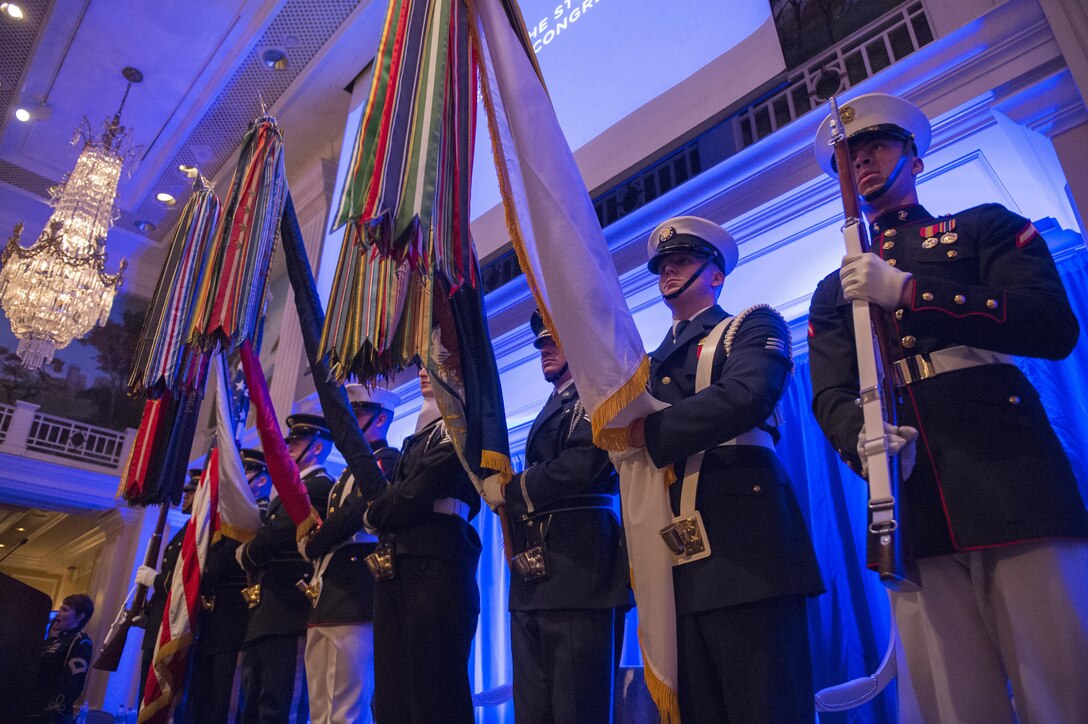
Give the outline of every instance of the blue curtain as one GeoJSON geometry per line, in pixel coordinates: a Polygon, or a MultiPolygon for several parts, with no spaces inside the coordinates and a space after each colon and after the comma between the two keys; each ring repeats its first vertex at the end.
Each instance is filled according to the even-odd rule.
{"type": "MultiPolygon", "coordinates": [[[[827,592],[809,602],[810,633],[816,690],[874,673],[886,648],[889,634],[889,606],[887,594],[875,575],[864,568],[867,489],[864,482],[841,463],[825,439],[812,414],[807,355],[796,359],[796,370],[781,403],[786,421],[778,452],[791,477],[813,537],[827,592]]],[[[1088,253],[1082,249],[1058,264],[1073,308],[1082,324],[1080,341],[1071,356],[1060,362],[1024,358],[1017,361],[1038,389],[1052,421],[1071,458],[1084,496],[1088,495],[1088,417],[1088,253]]],[[[505,602],[508,579],[497,518],[485,510],[476,523],[485,547],[479,573],[481,592],[481,619],[471,664],[476,692],[510,682],[509,622],[505,602]]],[[[895,722],[897,700],[891,687],[869,704],[846,713],[820,716],[820,722],[895,722]]],[[[508,724],[514,720],[510,703],[477,710],[478,723],[508,724]]],[[[632,616],[628,617],[626,660],[638,655],[632,616]]]]}

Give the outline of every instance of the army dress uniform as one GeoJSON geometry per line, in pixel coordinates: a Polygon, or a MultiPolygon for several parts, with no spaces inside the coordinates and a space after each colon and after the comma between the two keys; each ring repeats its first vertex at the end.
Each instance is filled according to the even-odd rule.
{"type": "MultiPolygon", "coordinates": [[[[350,470],[345,470],[330,491],[326,518],[307,544],[306,555],[314,564],[318,597],[310,616],[307,634],[306,659],[311,705],[311,717],[313,722],[370,722],[370,704],[373,694],[373,633],[374,581],[365,560],[376,548],[377,538],[360,530],[368,500],[366,492],[358,490],[350,470]]],[[[400,452],[383,443],[374,445],[374,457],[383,474],[391,476],[400,452]]]]}
{"type": "Polygon", "coordinates": [[[225,536],[211,545],[201,579],[201,598],[196,639],[192,649],[193,664],[188,699],[189,720],[203,724],[224,724],[234,720],[239,704],[239,656],[245,640],[249,612],[242,590],[247,584],[246,575],[234,556],[240,542],[225,536]]]}
{"type": "MultiPolygon", "coordinates": [[[[1061,359],[1073,350],[1079,329],[1046,243],[1029,221],[997,204],[981,205],[950,216],[935,217],[918,204],[883,210],[871,223],[872,249],[895,269],[913,274],[905,286],[910,302],[890,312],[899,423],[919,429],[914,469],[900,487],[902,536],[909,553],[918,558],[922,591],[891,595],[921,716],[927,720],[1011,721],[1008,683],[1021,721],[1088,721],[1088,696],[1081,682],[1088,665],[1088,591],[1082,581],[1088,566],[1088,517],[1072,469],[1032,385],[1014,364],[1011,355],[1061,359]]],[[[839,271],[821,281],[811,301],[809,339],[814,415],[849,467],[861,471],[856,445],[862,422],[852,311],[843,294],[839,271]]],[[[917,156],[925,155],[930,137],[929,122],[917,107],[893,96],[870,94],[852,100],[851,138],[865,133],[891,134],[916,145],[917,156]]],[[[826,119],[815,144],[818,160],[829,174],[826,119]]]]}
{"type": "Polygon", "coordinates": [[[389,487],[373,501],[366,514],[366,525],[379,533],[379,552],[392,567],[384,567],[375,585],[374,607],[375,720],[383,724],[475,721],[468,672],[468,659],[481,604],[475,574],[482,547],[476,532],[468,523],[479,512],[479,497],[461,464],[441,419],[432,421],[406,440],[389,487]]]}
{"type": "MultiPolygon", "coordinates": [[[[593,444],[590,421],[572,381],[552,393],[531,427],[526,444],[526,470],[505,488],[506,508],[515,555],[509,590],[514,681],[514,711],[517,722],[611,722],[613,682],[625,611],[630,604],[626,554],[617,513],[618,478],[606,452],[593,444]],[[519,574],[518,560],[526,570],[537,555],[541,565],[519,574]]],[[[536,330],[538,339],[549,334],[546,329],[536,330]]]]}
{"type": "MultiPolygon", "coordinates": [[[[243,721],[305,721],[307,713],[305,679],[303,665],[304,637],[311,609],[310,600],[295,584],[311,579],[312,567],[299,554],[296,544],[296,528],[278,496],[269,505],[267,523],[242,550],[241,561],[248,577],[260,585],[260,603],[250,610],[243,651],[242,686],[244,705],[243,721]]],[[[333,482],[323,467],[314,464],[299,474],[318,515],[322,516],[333,482]]]]}
{"type": "Polygon", "coordinates": [[[43,645],[33,690],[29,693],[36,710],[30,717],[30,722],[44,722],[60,724],[72,721],[73,705],[82,693],[93,653],[92,639],[81,629],[49,633],[43,645]]]}

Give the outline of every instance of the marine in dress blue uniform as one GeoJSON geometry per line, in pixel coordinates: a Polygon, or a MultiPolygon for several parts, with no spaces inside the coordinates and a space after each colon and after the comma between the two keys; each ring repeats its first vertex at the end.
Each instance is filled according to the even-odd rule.
{"type": "Polygon", "coordinates": [[[705,341],[729,315],[715,303],[725,279],[738,262],[737,246],[729,234],[717,224],[697,217],[683,216],[670,219],[655,229],[648,240],[649,270],[659,276],[659,287],[675,321],[659,347],[651,353],[650,393],[671,406],[634,423],[629,431],[632,445],[644,444],[657,467],[672,467],[678,479],[669,489],[674,514],[681,516],[688,459],[703,453],[694,505],[703,522],[704,553],[673,567],[679,665],[679,698],[681,717],[685,722],[800,722],[814,719],[813,687],[805,599],[824,590],[812,545],[791,483],[773,448],[777,437],[775,410],[792,368],[789,327],[777,312],[763,304],[746,310],[729,321],[719,342],[705,341]],[[709,386],[697,392],[695,379],[701,355],[713,354],[709,386]]]}
{"type": "MultiPolygon", "coordinates": [[[[306,661],[311,721],[318,724],[370,722],[373,691],[373,616],[374,582],[365,562],[376,547],[377,538],[360,530],[362,517],[370,500],[382,490],[360,490],[349,470],[345,470],[329,493],[326,520],[306,544],[305,555],[315,566],[314,588],[318,596],[310,616],[306,642],[306,661]]],[[[388,390],[349,383],[346,391],[358,424],[373,452],[378,466],[387,479],[392,474],[399,456],[397,449],[389,446],[386,439],[399,398],[388,390]]]]}
{"type": "MultiPolygon", "coordinates": [[[[237,556],[248,577],[260,586],[259,603],[251,609],[243,650],[242,680],[243,700],[243,722],[306,722],[308,712],[303,661],[304,637],[311,608],[309,599],[298,587],[298,581],[309,582],[313,568],[303,559],[296,546],[296,528],[279,497],[269,505],[266,523],[251,541],[238,548],[237,556]]],[[[322,518],[326,512],[325,507],[333,482],[322,464],[331,450],[331,436],[323,418],[317,415],[298,414],[287,417],[289,430],[286,440],[289,452],[295,459],[312,505],[322,518]]]]}
{"type": "MultiPolygon", "coordinates": [[[[1014,721],[1007,690],[1010,683],[1021,721],[1088,720],[1088,695],[1081,679],[1088,666],[1088,592],[1086,588],[1088,516],[1070,465],[1033,387],[1012,361],[1012,355],[1061,359],[1075,347],[1079,328],[1046,244],[1030,221],[994,203],[938,217],[917,203],[916,179],[930,140],[930,124],[921,110],[906,101],[884,94],[867,94],[843,106],[842,113],[875,253],[849,257],[820,283],[811,301],[809,343],[814,413],[844,462],[861,472],[857,443],[862,421],[850,299],[866,299],[883,307],[892,315],[900,423],[915,440],[906,446],[901,527],[909,550],[919,559],[922,588],[918,593],[891,593],[920,716],[927,721],[1014,721]]],[[[817,159],[833,175],[827,119],[815,140],[817,159]]]]}
{"type": "Polygon", "coordinates": [[[518,723],[585,722],[611,722],[615,672],[625,610],[630,603],[626,556],[618,513],[618,478],[606,452],[593,444],[590,420],[579,398],[564,357],[536,311],[530,320],[536,348],[540,349],[544,376],[555,388],[532,425],[526,444],[526,469],[504,488],[505,504],[515,553],[509,591],[514,682],[514,714],[518,723]]]}

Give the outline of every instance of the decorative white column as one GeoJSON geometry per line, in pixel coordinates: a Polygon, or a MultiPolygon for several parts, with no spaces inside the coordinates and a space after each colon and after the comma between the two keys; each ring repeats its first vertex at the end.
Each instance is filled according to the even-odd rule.
{"type": "MultiPolygon", "coordinates": [[[[100,515],[98,525],[107,538],[97,559],[88,592],[95,602],[95,613],[86,630],[94,642],[96,656],[103,644],[111,624],[122,607],[133,584],[136,567],[142,563],[146,545],[155,526],[157,508],[148,515],[148,509],[120,507],[100,515]]],[[[83,695],[92,707],[112,712],[122,705],[131,708],[136,704],[141,654],[140,645],[143,630],[132,628],[130,632],[117,671],[112,673],[91,669],[83,695]]]]}
{"type": "Polygon", "coordinates": [[[24,455],[27,451],[27,443],[36,412],[40,406],[17,399],[6,435],[0,445],[0,451],[16,455],[24,455]]]}

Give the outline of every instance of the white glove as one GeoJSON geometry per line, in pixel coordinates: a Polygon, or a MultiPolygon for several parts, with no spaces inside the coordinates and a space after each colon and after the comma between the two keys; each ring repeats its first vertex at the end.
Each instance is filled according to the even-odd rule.
{"type": "Polygon", "coordinates": [[[861,299],[879,306],[890,311],[902,306],[901,299],[905,285],[913,277],[910,273],[901,271],[890,265],[873,252],[843,256],[840,278],[844,295],[847,300],[861,299]]]}
{"type": "MultiPolygon", "coordinates": [[[[910,426],[893,426],[885,421],[884,426],[885,432],[888,436],[888,453],[893,456],[897,455],[900,462],[900,472],[902,480],[906,480],[912,473],[916,460],[916,443],[919,433],[917,429],[910,426]]],[[[864,448],[864,442],[866,438],[864,423],[858,437],[857,451],[862,463],[863,475],[867,472],[867,458],[864,448]]]]}
{"type": "Polygon", "coordinates": [[[154,582],[158,572],[154,568],[144,565],[140,565],[137,570],[135,576],[136,583],[144,586],[150,589],[154,587],[154,582]]]}
{"type": "Polygon", "coordinates": [[[482,495],[486,503],[494,510],[500,506],[505,505],[505,494],[504,487],[499,481],[499,476],[496,474],[485,478],[483,482],[483,490],[482,495]]]}
{"type": "Polygon", "coordinates": [[[248,544],[243,544],[238,546],[235,550],[234,555],[235,559],[240,567],[245,571],[245,567],[242,561],[245,550],[248,544]]]}

